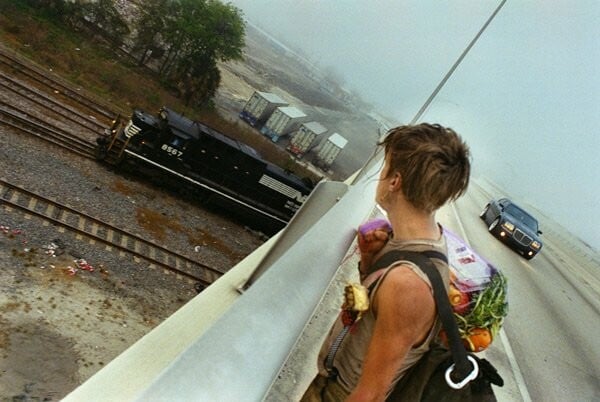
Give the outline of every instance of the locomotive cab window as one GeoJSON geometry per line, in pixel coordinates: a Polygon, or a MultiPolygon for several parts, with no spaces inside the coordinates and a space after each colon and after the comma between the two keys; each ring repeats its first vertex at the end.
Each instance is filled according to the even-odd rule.
{"type": "Polygon", "coordinates": [[[184,141],[182,138],[175,136],[169,141],[169,145],[180,149],[184,147],[184,141]]]}

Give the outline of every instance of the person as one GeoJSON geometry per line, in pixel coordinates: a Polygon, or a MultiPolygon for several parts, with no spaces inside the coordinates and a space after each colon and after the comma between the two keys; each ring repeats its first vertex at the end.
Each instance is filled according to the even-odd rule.
{"type": "MultiPolygon", "coordinates": [[[[366,287],[374,285],[369,295],[369,309],[343,332],[347,320],[342,313],[331,330],[319,354],[319,373],[303,396],[302,401],[383,401],[406,371],[428,350],[430,342],[435,339],[440,329],[430,282],[418,266],[408,261],[397,261],[386,268],[373,272],[372,265],[380,256],[393,249],[415,251],[435,250],[447,255],[446,245],[441,226],[436,222],[435,212],[447,202],[458,198],[467,190],[470,173],[470,152],[468,146],[454,130],[435,124],[422,124],[401,126],[391,129],[378,145],[384,147],[385,156],[376,191],[376,201],[386,213],[391,227],[382,224],[378,227],[358,231],[358,245],[360,253],[359,272],[362,284],[366,287]],[[341,339],[338,347],[331,346],[341,339]]],[[[449,281],[448,265],[439,259],[431,259],[448,285],[449,281]]]]}

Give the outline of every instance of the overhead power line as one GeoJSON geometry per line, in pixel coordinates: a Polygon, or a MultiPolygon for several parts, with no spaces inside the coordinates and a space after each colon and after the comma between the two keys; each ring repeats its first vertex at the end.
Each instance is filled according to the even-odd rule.
{"type": "Polygon", "coordinates": [[[412,125],[416,123],[421,117],[442,88],[471,49],[485,30],[495,17],[506,2],[506,0],[502,0],[499,5],[485,23],[473,39],[464,50],[462,53],[434,90],[414,117],[410,123],[412,125]]]}
{"type": "MultiPolygon", "coordinates": [[[[445,84],[479,38],[507,1],[506,0],[502,0],[499,5],[478,32],[443,78],[429,97],[417,113],[410,123],[410,125],[416,124],[445,84]]],[[[369,166],[379,162],[379,158],[376,157],[382,149],[378,146],[374,151],[361,170],[350,180],[350,184],[355,184],[364,176],[364,172],[367,171],[369,166]]]]}

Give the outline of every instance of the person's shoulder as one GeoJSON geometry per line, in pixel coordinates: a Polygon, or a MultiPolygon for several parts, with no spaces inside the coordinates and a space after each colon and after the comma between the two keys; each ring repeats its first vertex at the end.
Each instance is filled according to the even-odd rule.
{"type": "Polygon", "coordinates": [[[393,269],[388,273],[379,287],[374,300],[374,308],[378,315],[380,311],[385,310],[394,317],[400,317],[412,320],[415,324],[422,321],[427,321],[430,314],[435,308],[435,304],[431,290],[428,285],[413,271],[409,265],[401,264],[393,269]]]}
{"type": "Polygon", "coordinates": [[[387,275],[390,278],[395,278],[392,280],[412,281],[418,281],[423,282],[420,276],[414,271],[413,267],[410,263],[404,262],[400,262],[395,265],[391,266],[387,275]]]}
{"type": "Polygon", "coordinates": [[[426,282],[407,264],[400,264],[390,269],[380,286],[381,295],[389,295],[392,297],[396,297],[405,295],[409,295],[413,297],[431,297],[431,290],[426,282]]]}

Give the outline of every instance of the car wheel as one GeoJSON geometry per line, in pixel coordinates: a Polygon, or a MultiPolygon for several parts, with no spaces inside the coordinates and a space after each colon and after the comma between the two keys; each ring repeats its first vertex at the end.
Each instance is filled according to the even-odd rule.
{"type": "Polygon", "coordinates": [[[490,205],[488,203],[479,215],[479,217],[483,220],[485,220],[485,216],[487,213],[489,209],[490,205]]]}
{"type": "Polygon", "coordinates": [[[500,217],[498,217],[489,225],[488,229],[490,233],[495,233],[495,231],[500,222],[500,217]]]}

